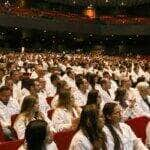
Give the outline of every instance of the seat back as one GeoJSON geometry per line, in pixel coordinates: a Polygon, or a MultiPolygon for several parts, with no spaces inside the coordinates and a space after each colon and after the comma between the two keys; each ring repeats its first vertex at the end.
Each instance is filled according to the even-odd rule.
{"type": "Polygon", "coordinates": [[[18,141],[14,141],[4,142],[0,143],[0,150],[16,150],[20,147],[21,143],[22,145],[24,140],[16,140],[18,141]]]}
{"type": "Polygon", "coordinates": [[[132,129],[138,138],[141,138],[144,143],[145,143],[146,135],[146,127],[148,123],[150,120],[150,118],[148,118],[144,116],[143,116],[141,117],[140,117],[132,119],[127,120],[126,122],[132,129]]]}
{"type": "Polygon", "coordinates": [[[52,108],[51,110],[49,110],[47,111],[47,115],[49,119],[52,119],[52,115],[54,111],[52,108]]]}
{"type": "Polygon", "coordinates": [[[4,134],[0,123],[0,142],[4,142],[5,140],[4,134]]]}
{"type": "Polygon", "coordinates": [[[65,131],[63,132],[59,132],[54,135],[54,140],[57,145],[58,149],[61,150],[68,150],[72,139],[75,133],[75,131],[65,131]]]}
{"type": "Polygon", "coordinates": [[[46,99],[47,103],[51,106],[51,104],[53,97],[47,97],[46,99]]]}

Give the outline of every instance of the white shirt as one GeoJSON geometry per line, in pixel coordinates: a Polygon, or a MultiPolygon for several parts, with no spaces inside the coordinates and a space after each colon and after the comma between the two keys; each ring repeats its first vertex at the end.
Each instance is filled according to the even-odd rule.
{"type": "Polygon", "coordinates": [[[8,106],[4,105],[0,100],[0,121],[2,128],[4,128],[8,126],[11,126],[11,116],[15,114],[18,114],[20,110],[19,105],[12,100],[9,100],[8,104],[6,105],[8,106]]]}
{"type": "Polygon", "coordinates": [[[69,150],[92,150],[93,148],[92,144],[91,143],[87,137],[83,134],[82,130],[79,130],[74,136],[72,140],[70,145],[69,150]]]}
{"type": "Polygon", "coordinates": [[[75,115],[77,114],[75,109],[72,110],[75,112],[71,112],[69,111],[65,108],[56,108],[52,116],[52,121],[54,126],[54,130],[55,128],[56,132],[59,132],[63,130],[64,129],[69,129],[72,125],[72,120],[78,117],[79,116],[73,116],[75,113],[75,115]]]}
{"type": "Polygon", "coordinates": [[[107,93],[108,92],[102,89],[102,87],[100,92],[100,94],[102,101],[105,104],[105,103],[112,102],[114,99],[115,98],[114,92],[111,89],[108,90],[109,91],[109,94],[107,93]],[[109,95],[110,94],[110,95],[109,95]]]}
{"type": "MultiPolygon", "coordinates": [[[[121,131],[118,129],[114,127],[115,132],[116,131],[120,138],[122,144],[121,145],[121,150],[147,150],[147,149],[141,141],[142,140],[138,139],[134,133],[128,125],[124,123],[119,123],[119,124],[121,131]]],[[[107,150],[114,150],[114,139],[109,129],[107,128],[109,127],[104,127],[104,133],[105,131],[107,141],[106,146],[107,146],[107,150]]]]}
{"type": "Polygon", "coordinates": [[[72,92],[75,102],[75,104],[78,106],[85,106],[87,102],[87,98],[89,90],[88,89],[86,93],[84,93],[78,89],[77,89],[73,91],[75,92],[73,94],[72,92]]]}
{"type": "MultiPolygon", "coordinates": [[[[57,146],[54,141],[52,143],[48,144],[46,144],[46,150],[58,150],[57,146]]],[[[21,145],[18,149],[19,150],[27,150],[27,148],[26,144],[21,145]]]]}
{"type": "Polygon", "coordinates": [[[46,91],[42,90],[44,91],[41,91],[37,93],[39,102],[39,108],[42,113],[47,114],[47,111],[50,110],[50,106],[48,104],[46,100],[47,96],[46,91]]]}

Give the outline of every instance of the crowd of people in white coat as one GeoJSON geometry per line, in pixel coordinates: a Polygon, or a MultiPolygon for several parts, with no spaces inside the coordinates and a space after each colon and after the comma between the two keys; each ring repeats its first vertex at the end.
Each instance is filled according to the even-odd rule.
{"type": "Polygon", "coordinates": [[[37,149],[35,150],[54,150],[58,148],[47,132],[52,134],[63,131],[77,130],[70,144],[70,150],[146,150],[150,148],[150,122],[147,126],[146,131],[147,135],[146,140],[146,144],[141,141],[135,134],[128,125],[123,122],[129,119],[144,116],[150,119],[150,62],[146,59],[139,56],[135,58],[133,57],[126,57],[110,56],[104,55],[97,51],[86,54],[78,54],[42,53],[16,53],[0,54],[0,123],[3,134],[4,133],[6,140],[11,140],[15,139],[14,132],[16,132],[18,139],[26,139],[26,142],[18,149],[23,150],[37,149]],[[37,139],[36,134],[40,134],[40,138],[44,138],[43,142],[34,143],[37,139]],[[11,118],[15,114],[19,114],[12,125],[11,118]],[[47,114],[49,110],[53,110],[52,116],[50,119],[47,114]],[[47,98],[51,99],[51,103],[48,103],[47,98]],[[42,133],[37,133],[36,129],[40,130],[42,133]],[[47,144],[43,146],[46,140],[47,144]]]}

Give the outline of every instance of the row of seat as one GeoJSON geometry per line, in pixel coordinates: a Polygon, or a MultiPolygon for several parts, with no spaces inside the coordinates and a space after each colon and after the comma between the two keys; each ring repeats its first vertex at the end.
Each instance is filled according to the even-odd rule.
{"type": "MultiPolygon", "coordinates": [[[[135,133],[137,137],[141,138],[144,143],[145,143],[146,135],[146,127],[148,123],[150,120],[150,118],[148,118],[144,116],[140,117],[132,119],[127,120],[126,122],[132,129],[135,133]]],[[[54,140],[57,145],[59,150],[68,150],[71,140],[73,137],[75,133],[75,131],[64,131],[66,132],[61,132],[54,134],[54,140]]],[[[17,149],[23,142],[23,140],[19,140],[15,141],[5,142],[3,137],[4,137],[1,127],[0,130],[0,150],[17,150],[17,149]]],[[[17,115],[13,115],[15,116],[12,116],[12,124],[16,118],[17,115]]],[[[49,111],[49,118],[51,115],[52,111],[49,111]]]]}

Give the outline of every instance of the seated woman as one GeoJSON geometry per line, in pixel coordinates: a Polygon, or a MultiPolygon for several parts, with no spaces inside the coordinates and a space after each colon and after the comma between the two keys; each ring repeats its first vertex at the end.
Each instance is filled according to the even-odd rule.
{"type": "Polygon", "coordinates": [[[54,109],[57,107],[58,103],[59,95],[62,90],[70,90],[71,92],[71,90],[67,84],[67,82],[63,80],[59,81],[58,80],[57,87],[57,91],[54,97],[51,102],[51,106],[53,110],[54,109]]]}
{"type": "Polygon", "coordinates": [[[28,124],[26,129],[25,132],[25,142],[24,144],[20,146],[18,150],[57,150],[57,147],[54,141],[53,141],[51,133],[49,132],[47,122],[46,122],[42,120],[36,120],[32,121],[28,124]]]}
{"type": "Polygon", "coordinates": [[[96,105],[97,108],[100,112],[101,114],[102,104],[101,106],[102,103],[100,95],[98,90],[92,90],[88,93],[87,104],[85,105],[92,105],[92,104],[96,105]]]}
{"type": "Polygon", "coordinates": [[[146,116],[149,117],[150,115],[142,109],[141,105],[139,105],[139,103],[133,98],[134,99],[130,99],[128,93],[126,89],[122,88],[118,88],[116,92],[115,101],[119,102],[120,106],[121,106],[123,111],[122,110],[123,116],[123,120],[128,120],[126,119],[133,118],[142,116],[146,116]]]}
{"type": "Polygon", "coordinates": [[[79,124],[77,133],[74,136],[71,142],[71,144],[69,150],[106,150],[106,148],[105,141],[106,143],[105,135],[103,131],[104,121],[104,119],[102,115],[100,117],[99,112],[99,111],[95,105],[86,105],[83,109],[81,115],[80,123],[79,124]]]}
{"type": "Polygon", "coordinates": [[[81,110],[76,106],[75,107],[74,101],[71,95],[70,91],[63,90],[65,91],[60,92],[58,102],[58,104],[52,116],[52,121],[54,125],[54,127],[56,131],[57,132],[65,130],[72,129],[76,126],[77,126],[77,123],[79,119],[81,110]]]}
{"type": "Polygon", "coordinates": [[[141,140],[137,138],[133,131],[131,129],[127,124],[123,123],[120,122],[122,118],[121,114],[121,110],[120,106],[116,103],[112,103],[112,102],[110,103],[106,103],[103,109],[103,113],[105,118],[105,124],[104,131],[106,135],[107,139],[107,150],[143,150],[147,150],[147,149],[141,141],[141,140]]]}
{"type": "Polygon", "coordinates": [[[32,96],[28,96],[24,98],[22,105],[20,114],[19,114],[14,123],[14,128],[17,133],[19,139],[24,139],[24,135],[26,127],[30,121],[37,120],[37,119],[41,119],[47,121],[49,125],[51,131],[52,130],[53,130],[52,122],[42,114],[39,110],[38,104],[37,100],[33,97],[32,96]]]}

